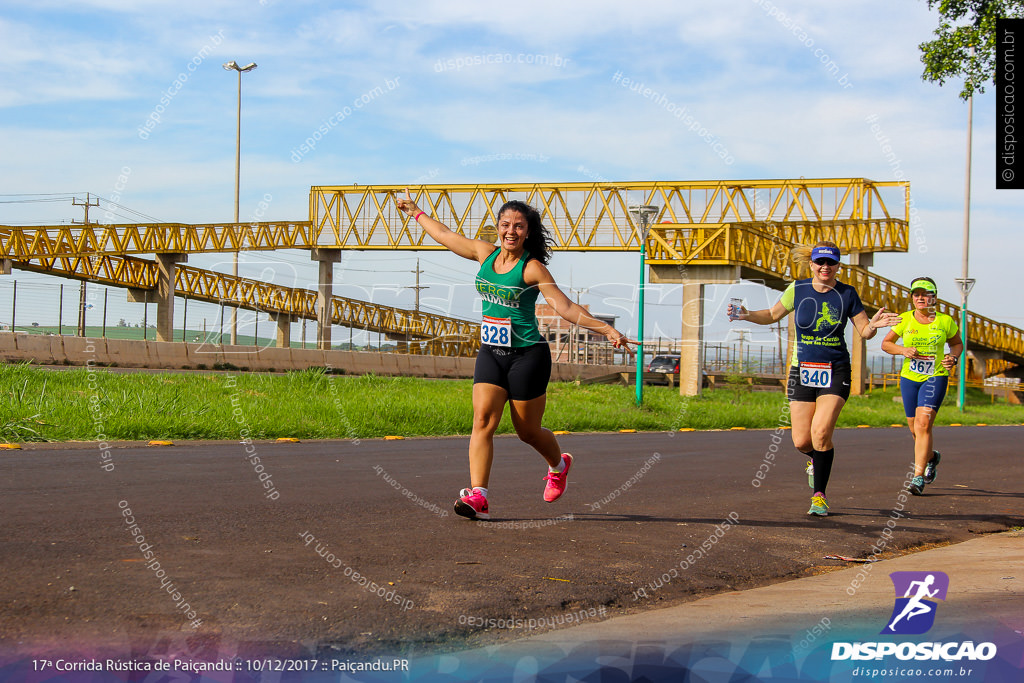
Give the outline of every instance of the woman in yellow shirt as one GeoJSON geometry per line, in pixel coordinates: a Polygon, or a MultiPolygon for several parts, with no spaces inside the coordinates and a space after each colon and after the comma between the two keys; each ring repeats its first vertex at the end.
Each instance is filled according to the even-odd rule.
{"type": "Polygon", "coordinates": [[[882,350],[890,354],[904,356],[900,379],[900,384],[906,417],[915,442],[915,465],[914,476],[908,490],[914,495],[922,495],[925,485],[934,481],[941,454],[933,449],[933,423],[947,391],[949,372],[956,364],[964,348],[956,322],[951,316],[936,311],[937,288],[932,278],[920,277],[911,282],[912,309],[900,315],[901,321],[886,336],[881,345],[882,350]],[[946,355],[945,348],[948,343],[950,352],[946,355]],[[902,337],[902,345],[895,342],[902,337]]]}

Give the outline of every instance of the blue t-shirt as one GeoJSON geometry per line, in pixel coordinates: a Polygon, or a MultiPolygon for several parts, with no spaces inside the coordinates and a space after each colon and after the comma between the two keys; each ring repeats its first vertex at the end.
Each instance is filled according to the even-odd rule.
{"type": "Polygon", "coordinates": [[[800,361],[819,362],[850,362],[850,355],[845,342],[845,327],[849,319],[865,310],[856,290],[851,286],[838,281],[833,289],[821,293],[814,289],[811,278],[792,282],[781,296],[780,301],[787,310],[794,313],[797,339],[791,364],[798,365],[800,361]]]}

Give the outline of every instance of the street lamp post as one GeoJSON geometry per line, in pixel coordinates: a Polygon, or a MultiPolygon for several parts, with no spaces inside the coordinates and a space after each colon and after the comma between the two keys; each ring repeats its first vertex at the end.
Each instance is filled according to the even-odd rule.
{"type": "MultiPolygon", "coordinates": [[[[964,277],[955,279],[961,291],[960,326],[960,333],[963,346],[958,369],[958,397],[957,402],[959,411],[963,413],[965,404],[965,387],[967,379],[967,358],[968,340],[966,332],[968,309],[968,296],[975,283],[975,279],[966,277],[967,269],[965,264],[964,269],[964,277]]],[[[965,240],[965,254],[966,252],[966,238],[965,240]]]]}
{"type": "MultiPolygon", "coordinates": [[[[968,120],[966,140],[967,144],[966,153],[965,209],[963,235],[962,276],[956,280],[961,292],[960,325],[960,333],[963,344],[959,365],[958,382],[958,397],[957,402],[959,411],[963,413],[965,405],[965,388],[967,377],[967,352],[968,348],[967,327],[967,314],[968,296],[974,284],[974,279],[969,278],[969,243],[972,143],[973,95],[968,98],[968,120]]],[[[971,45],[971,55],[973,59],[974,49],[971,45]]]]}
{"type": "MultiPolygon", "coordinates": [[[[256,68],[258,64],[250,63],[244,67],[240,66],[233,60],[222,65],[225,70],[233,70],[238,72],[236,143],[235,176],[234,209],[234,222],[236,226],[239,221],[240,162],[240,127],[241,105],[241,75],[256,68]]],[[[237,306],[232,309],[230,342],[233,346],[237,344],[237,306]]],[[[238,278],[238,250],[233,253],[233,266],[232,273],[234,277],[238,278]]]]}
{"type": "Polygon", "coordinates": [[[644,331],[644,311],[646,243],[650,218],[658,212],[658,207],[651,205],[632,205],[627,208],[635,222],[639,224],[640,244],[641,249],[640,268],[638,314],[637,358],[635,392],[637,407],[641,406],[643,398],[643,365],[644,353],[643,349],[644,331]]]}

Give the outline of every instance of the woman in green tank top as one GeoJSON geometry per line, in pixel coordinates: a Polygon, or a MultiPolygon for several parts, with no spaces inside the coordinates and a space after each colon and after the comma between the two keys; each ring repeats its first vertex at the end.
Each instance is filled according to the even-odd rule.
{"type": "Polygon", "coordinates": [[[573,456],[562,452],[554,434],[542,426],[551,361],[548,346],[536,327],[535,304],[538,293],[563,319],[608,337],[616,348],[629,349],[627,337],[610,325],[591,316],[586,310],[571,301],[558,287],[546,266],[550,256],[550,241],[537,210],[521,201],[508,201],[497,213],[498,246],[483,240],[464,237],[421,211],[406,189],[406,199],[397,199],[397,206],[435,240],[457,255],[480,263],[475,285],[484,302],[481,329],[481,350],[478,355],[473,386],[473,424],[469,447],[471,486],[461,490],[455,505],[456,514],[473,519],[490,519],[487,487],[493,459],[493,437],[508,402],[513,425],[520,439],[534,448],[548,464],[543,500],[554,503],[564,492],[573,456]]]}

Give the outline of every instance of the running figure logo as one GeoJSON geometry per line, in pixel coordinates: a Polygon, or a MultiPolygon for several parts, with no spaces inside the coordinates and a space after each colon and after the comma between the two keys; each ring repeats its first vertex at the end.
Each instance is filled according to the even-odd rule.
{"type": "Polygon", "coordinates": [[[894,608],[888,624],[881,634],[923,634],[933,627],[937,604],[934,600],[946,600],[949,584],[949,577],[943,572],[904,571],[891,573],[890,577],[894,585],[896,596],[894,608]]]}
{"type": "Polygon", "coordinates": [[[823,325],[827,325],[833,327],[840,324],[838,317],[838,312],[826,302],[822,302],[821,311],[816,321],[815,327],[813,329],[814,332],[819,332],[823,325]]]}

